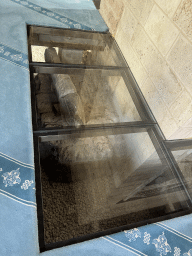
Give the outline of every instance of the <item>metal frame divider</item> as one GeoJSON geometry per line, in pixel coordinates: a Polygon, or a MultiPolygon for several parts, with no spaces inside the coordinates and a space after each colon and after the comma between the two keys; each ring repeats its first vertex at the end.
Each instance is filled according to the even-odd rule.
{"type": "MultiPolygon", "coordinates": [[[[38,129],[35,111],[35,104],[32,104],[33,126],[34,141],[35,147],[38,151],[39,141],[46,141],[62,139],[67,136],[78,137],[96,136],[132,133],[147,132],[160,158],[163,165],[168,165],[176,178],[182,184],[183,190],[188,199],[187,205],[190,210],[192,206],[192,198],[188,191],[188,189],[180,169],[171,151],[172,150],[178,150],[182,148],[192,148],[192,140],[179,140],[167,141],[159,125],[154,116],[143,95],[120,49],[116,42],[109,33],[102,33],[86,31],[74,31],[82,37],[81,33],[87,33],[87,37],[89,38],[89,33],[101,34],[105,36],[109,48],[113,47],[117,55],[120,66],[95,66],[77,65],[55,64],[32,62],[31,44],[33,44],[33,41],[31,37],[32,33],[34,27],[36,32],[41,32],[41,27],[35,26],[28,26],[28,43],[31,80],[31,91],[32,103],[35,102],[33,77],[32,73],[47,73],[64,74],[72,72],[82,72],[85,70],[104,70],[110,72],[117,71],[121,73],[128,90],[141,117],[142,121],[134,122],[97,125],[82,126],[78,128],[72,127],[54,129],[38,129]]],[[[39,211],[38,215],[39,219],[39,234],[42,234],[39,238],[41,251],[48,249],[53,246],[45,246],[44,236],[42,199],[38,200],[41,195],[41,191],[39,155],[36,153],[36,183],[38,187],[39,194],[37,195],[37,199],[39,207],[39,211]]],[[[50,32],[57,34],[61,29],[45,27],[47,35],[50,32]]],[[[59,247],[69,244],[74,243],[75,240],[71,241],[59,243],[59,247]]],[[[113,230],[116,232],[123,228],[121,227],[113,230]]],[[[54,46],[54,42],[47,44],[54,46]]],[[[110,234],[109,230],[106,234],[110,234]]],[[[69,30],[66,29],[67,34],[69,30]]],[[[183,204],[184,208],[187,206],[183,204]]]]}

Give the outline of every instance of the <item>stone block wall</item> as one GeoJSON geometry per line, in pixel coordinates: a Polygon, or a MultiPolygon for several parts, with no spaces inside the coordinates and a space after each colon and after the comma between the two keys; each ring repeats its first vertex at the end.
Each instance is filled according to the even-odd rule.
{"type": "Polygon", "coordinates": [[[101,14],[120,47],[135,77],[138,84],[167,139],[183,139],[192,137],[192,42],[192,0],[101,0],[100,9],[101,14]]]}

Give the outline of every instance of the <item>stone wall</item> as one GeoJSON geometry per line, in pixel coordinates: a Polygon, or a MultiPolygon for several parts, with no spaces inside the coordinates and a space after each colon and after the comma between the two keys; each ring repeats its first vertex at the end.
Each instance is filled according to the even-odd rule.
{"type": "Polygon", "coordinates": [[[192,137],[192,99],[192,0],[101,0],[100,11],[101,14],[120,47],[128,64],[130,67],[143,93],[161,128],[167,139],[179,139],[192,137]]]}

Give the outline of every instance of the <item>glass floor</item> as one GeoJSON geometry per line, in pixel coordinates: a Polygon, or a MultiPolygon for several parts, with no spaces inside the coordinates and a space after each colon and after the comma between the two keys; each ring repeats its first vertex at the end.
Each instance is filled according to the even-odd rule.
{"type": "Polygon", "coordinates": [[[142,223],[171,218],[171,214],[180,213],[191,209],[192,201],[191,196],[192,140],[183,140],[167,141],[139,88],[115,40],[109,33],[102,33],[33,26],[28,26],[28,34],[33,124],[37,196],[39,231],[39,242],[41,251],[86,240],[122,230],[130,225],[138,226],[142,223]]]}

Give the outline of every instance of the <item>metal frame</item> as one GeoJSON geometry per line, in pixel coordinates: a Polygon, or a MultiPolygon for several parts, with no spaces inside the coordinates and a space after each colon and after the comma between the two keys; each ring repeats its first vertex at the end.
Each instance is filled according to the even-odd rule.
{"type": "Polygon", "coordinates": [[[102,73],[102,75],[116,75],[120,76],[123,69],[124,71],[125,67],[104,66],[95,66],[77,65],[73,65],[59,64],[41,63],[37,62],[33,62],[29,64],[30,66],[31,71],[34,73],[54,74],[74,74],[74,72],[79,75],[84,73],[86,69],[86,72],[92,72],[95,70],[100,70],[102,73]]]}
{"type": "MultiPolygon", "coordinates": [[[[32,101],[35,101],[34,94],[32,73],[43,73],[68,74],[75,71],[78,74],[87,71],[101,70],[107,72],[106,75],[114,73],[122,76],[139,114],[142,120],[137,122],[98,125],[82,126],[78,128],[72,127],[53,129],[38,129],[35,114],[35,108],[32,104],[33,120],[34,142],[36,143],[35,150],[38,150],[38,141],[46,141],[63,139],[67,136],[78,137],[97,136],[101,136],[132,133],[147,132],[160,158],[163,165],[168,165],[174,175],[183,188],[183,192],[188,199],[186,204],[182,206],[192,210],[192,198],[188,191],[187,186],[181,171],[171,151],[172,150],[179,150],[185,148],[192,148],[192,140],[180,140],[168,141],[165,137],[148,104],[147,103],[119,47],[116,42],[109,33],[104,33],[85,31],[45,27],[33,26],[28,26],[28,35],[29,55],[31,78],[32,101]],[[88,45],[83,48],[83,45],[78,46],[74,44],[62,43],[54,40],[54,37],[73,37],[90,39],[95,40],[101,40],[101,35],[106,38],[105,42],[109,48],[113,48],[117,56],[117,62],[121,66],[97,66],[75,65],[36,63],[32,62],[31,45],[58,46],[66,48],[72,47],[72,49],[95,49],[102,51],[103,49],[103,45],[92,46],[88,45]],[[35,32],[35,37],[30,36],[35,32]],[[40,41],[46,38],[46,40],[40,41]]],[[[49,249],[53,246],[46,246],[42,237],[39,237],[41,250],[49,249]]],[[[41,224],[39,230],[42,235],[43,223],[43,216],[40,216],[41,224]]],[[[74,243],[74,239],[72,242],[58,243],[64,245],[74,243]]],[[[41,186],[39,181],[37,184],[41,194],[41,186]]],[[[114,229],[114,232],[120,231],[122,227],[120,228],[114,229]]],[[[101,234],[109,234],[110,230],[105,232],[101,232],[101,234]]],[[[40,212],[42,209],[42,202],[40,203],[40,212]]],[[[36,173],[39,172],[37,165],[36,173]]],[[[40,181],[40,177],[37,173],[38,179],[40,181]]],[[[142,225],[152,222],[148,221],[142,225]]],[[[162,218],[162,220],[169,217],[162,218]]]]}
{"type": "Polygon", "coordinates": [[[56,140],[61,139],[70,136],[78,138],[91,137],[101,136],[116,135],[121,134],[136,133],[147,132],[147,129],[152,128],[153,124],[140,121],[136,122],[118,123],[111,124],[99,125],[90,125],[82,126],[78,128],[74,127],[70,127],[54,129],[55,130],[48,129],[44,130],[40,129],[36,131],[34,131],[34,135],[39,136],[40,136],[42,141],[46,141],[55,140],[53,137],[56,136],[56,140]],[[49,140],[50,135],[51,137],[49,140]]]}
{"type": "Polygon", "coordinates": [[[174,151],[186,149],[192,149],[192,139],[182,139],[180,140],[168,140],[164,141],[165,146],[172,151],[174,151]]]}

